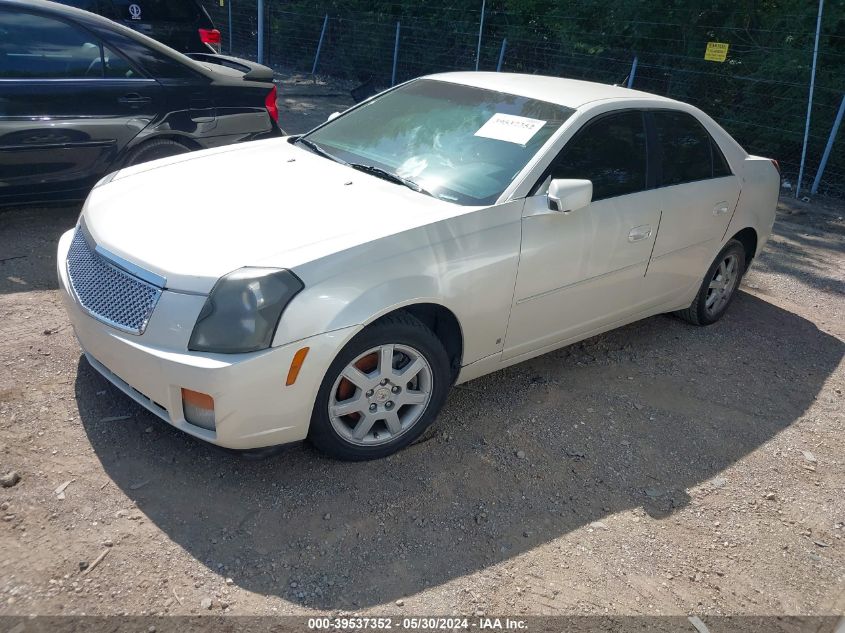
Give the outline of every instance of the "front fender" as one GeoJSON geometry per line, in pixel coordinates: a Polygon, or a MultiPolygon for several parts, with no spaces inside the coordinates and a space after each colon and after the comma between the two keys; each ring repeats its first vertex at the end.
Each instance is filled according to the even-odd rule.
{"type": "Polygon", "coordinates": [[[441,305],[455,314],[463,333],[463,363],[469,363],[502,350],[512,302],[520,248],[522,200],[451,218],[385,237],[347,251],[336,253],[293,270],[305,283],[305,289],[295,297],[283,314],[272,345],[281,345],[319,333],[348,327],[365,325],[390,312],[408,305],[427,303],[441,305]]]}

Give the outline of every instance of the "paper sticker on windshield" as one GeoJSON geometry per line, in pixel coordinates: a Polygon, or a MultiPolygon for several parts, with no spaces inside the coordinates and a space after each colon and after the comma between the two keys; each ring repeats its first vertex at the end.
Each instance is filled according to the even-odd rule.
{"type": "Polygon", "coordinates": [[[526,145],[531,138],[545,125],[547,121],[501,113],[495,113],[474,135],[521,145],[526,145]]]}

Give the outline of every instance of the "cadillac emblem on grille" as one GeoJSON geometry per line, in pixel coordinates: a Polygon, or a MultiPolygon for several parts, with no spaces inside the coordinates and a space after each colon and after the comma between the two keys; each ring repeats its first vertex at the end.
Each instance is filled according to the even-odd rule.
{"type": "Polygon", "coordinates": [[[93,317],[109,325],[125,332],[137,335],[142,335],[161,294],[161,289],[133,275],[112,263],[95,250],[86,238],[84,226],[79,226],[73,238],[67,257],[67,271],[72,291],[80,305],[93,317]]]}

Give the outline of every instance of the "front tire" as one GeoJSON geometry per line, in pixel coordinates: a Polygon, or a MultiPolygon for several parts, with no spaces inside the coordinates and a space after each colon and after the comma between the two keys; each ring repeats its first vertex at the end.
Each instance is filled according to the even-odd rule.
{"type": "Polygon", "coordinates": [[[445,402],[451,383],[449,358],[441,342],[431,330],[410,314],[398,313],[384,318],[363,330],[342,349],[327,371],[316,398],[309,433],[309,440],[322,451],[336,458],[355,461],[375,459],[387,456],[407,446],[417,439],[434,420],[445,402]]]}
{"type": "Polygon", "coordinates": [[[710,325],[721,319],[727,310],[735,295],[745,271],[746,254],[743,246],[738,240],[730,240],[715,259],[711,265],[694,300],[689,308],[675,313],[681,318],[695,325],[702,326],[710,325]]]}

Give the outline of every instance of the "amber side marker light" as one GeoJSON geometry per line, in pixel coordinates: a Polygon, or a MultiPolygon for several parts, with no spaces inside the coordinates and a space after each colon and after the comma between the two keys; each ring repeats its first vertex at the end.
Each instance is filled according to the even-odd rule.
{"type": "Polygon", "coordinates": [[[214,405],[214,401],[211,395],[183,388],[181,390],[183,405],[183,410],[186,421],[194,425],[213,431],[216,429],[214,405]]]}
{"type": "Polygon", "coordinates": [[[294,384],[298,377],[299,373],[309,351],[310,347],[303,347],[296,352],[291,363],[287,377],[286,386],[290,386],[294,384]]]}

